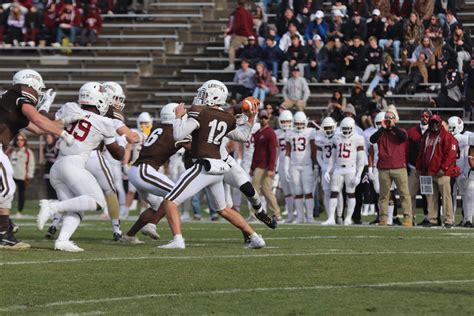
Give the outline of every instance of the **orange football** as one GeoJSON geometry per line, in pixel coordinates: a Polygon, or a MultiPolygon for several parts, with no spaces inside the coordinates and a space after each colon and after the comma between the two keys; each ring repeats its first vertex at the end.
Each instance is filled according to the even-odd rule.
{"type": "Polygon", "coordinates": [[[251,112],[249,111],[253,108],[259,109],[258,108],[260,104],[260,100],[257,99],[251,96],[248,96],[250,97],[246,97],[242,102],[242,104],[241,106],[242,112],[251,112]]]}

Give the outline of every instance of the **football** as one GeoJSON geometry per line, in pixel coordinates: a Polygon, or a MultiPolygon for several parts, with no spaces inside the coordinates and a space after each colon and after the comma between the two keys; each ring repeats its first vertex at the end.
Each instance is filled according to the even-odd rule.
{"type": "Polygon", "coordinates": [[[242,100],[242,104],[241,106],[242,112],[250,112],[250,111],[252,108],[253,107],[257,109],[260,105],[260,100],[251,96],[250,96],[242,100]]]}

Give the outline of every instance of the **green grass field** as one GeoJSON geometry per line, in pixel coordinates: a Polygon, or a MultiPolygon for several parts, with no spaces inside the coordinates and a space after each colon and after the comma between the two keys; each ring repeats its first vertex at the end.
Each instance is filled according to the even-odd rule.
{"type": "MultiPolygon", "coordinates": [[[[262,225],[254,225],[266,240],[268,247],[260,250],[244,249],[241,233],[225,222],[190,222],[183,225],[187,246],[186,250],[165,250],[156,248],[171,238],[166,222],[158,226],[163,240],[155,241],[140,237],[147,244],[135,246],[112,242],[109,221],[85,220],[73,238],[86,252],[75,254],[52,251],[53,242],[42,239],[44,233],[37,230],[32,219],[16,220],[21,227],[18,237],[31,244],[33,248],[26,251],[0,251],[0,314],[65,314],[69,315],[120,314],[292,314],[416,314],[474,314],[474,229],[381,228],[365,226],[343,227],[323,227],[316,225],[282,225],[276,230],[270,230],[262,225]]],[[[126,220],[122,225],[126,230],[132,223],[126,220]]]]}

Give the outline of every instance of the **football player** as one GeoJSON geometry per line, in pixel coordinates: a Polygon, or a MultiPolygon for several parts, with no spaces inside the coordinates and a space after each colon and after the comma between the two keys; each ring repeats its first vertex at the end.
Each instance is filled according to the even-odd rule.
{"type": "Polygon", "coordinates": [[[470,133],[468,140],[469,149],[468,158],[468,162],[470,169],[468,176],[465,194],[466,200],[466,204],[464,216],[464,222],[467,223],[469,222],[472,223],[472,219],[474,208],[474,133],[470,133]]]}
{"type": "Polygon", "coordinates": [[[166,197],[160,208],[164,208],[174,239],[168,244],[160,247],[185,249],[185,243],[181,233],[181,225],[178,207],[181,203],[205,188],[209,194],[211,204],[218,212],[222,216],[239,229],[250,238],[249,248],[261,248],[265,246],[264,239],[250,227],[239,213],[227,207],[224,197],[223,177],[226,172],[230,170],[230,166],[221,157],[220,147],[222,140],[225,136],[236,141],[244,142],[249,139],[256,114],[258,109],[252,106],[247,123],[237,126],[236,119],[232,114],[223,111],[220,107],[225,104],[228,94],[227,88],[222,82],[215,80],[209,80],[198,90],[196,98],[201,99],[197,104],[205,104],[205,106],[194,106],[190,109],[187,121],[181,118],[187,113],[183,104],[176,108],[176,118],[173,124],[173,134],[175,141],[181,141],[190,135],[192,136],[191,155],[195,164],[181,176],[176,185],[166,197]]]}
{"type": "Polygon", "coordinates": [[[58,196],[59,201],[54,202],[47,200],[41,200],[37,221],[38,228],[42,230],[48,219],[56,213],[63,213],[63,225],[54,246],[56,250],[72,252],[84,251],[74,243],[70,239],[82,220],[83,212],[90,211],[101,211],[107,204],[102,190],[94,176],[86,168],[86,163],[90,156],[90,153],[94,150],[103,142],[115,159],[122,159],[124,150],[116,141],[116,129],[112,119],[105,117],[109,108],[108,96],[103,85],[97,82],[87,82],[80,88],[79,93],[78,103],[70,102],[64,104],[56,114],[57,120],[72,115],[83,115],[82,119],[66,127],[68,131],[76,140],[70,148],[61,142],[58,157],[51,169],[51,183],[58,196]]]}
{"type": "Polygon", "coordinates": [[[0,95],[0,188],[1,192],[0,199],[0,248],[13,249],[22,249],[29,248],[30,245],[17,240],[13,234],[13,229],[16,226],[10,224],[10,210],[16,187],[13,178],[13,168],[8,158],[4,152],[11,140],[24,128],[36,134],[43,134],[52,133],[59,136],[63,140],[64,146],[72,146],[74,143],[74,137],[62,129],[63,125],[68,124],[78,119],[78,116],[68,117],[62,117],[63,121],[55,122],[51,121],[45,116],[40,114],[36,108],[38,106],[47,112],[54,98],[55,93],[51,90],[47,90],[42,103],[44,84],[41,75],[36,71],[29,69],[23,69],[14,74],[12,82],[12,87],[0,95]]]}
{"type": "Polygon", "coordinates": [[[344,220],[344,225],[352,225],[352,216],[355,206],[355,188],[360,182],[361,176],[365,163],[364,139],[361,135],[355,134],[355,122],[353,118],[347,117],[341,121],[340,127],[341,129],[341,134],[337,134],[333,137],[332,144],[333,148],[327,169],[324,175],[325,180],[331,183],[331,195],[329,203],[328,220],[333,220],[337,205],[337,198],[344,185],[346,185],[347,201],[347,205],[346,216],[344,220]]]}
{"type": "Polygon", "coordinates": [[[315,179],[314,172],[314,165],[316,165],[316,153],[315,136],[316,130],[312,128],[307,128],[307,118],[304,112],[300,111],[295,113],[293,121],[296,129],[287,131],[286,136],[286,155],[284,163],[284,171],[287,180],[293,188],[294,200],[297,216],[297,223],[302,223],[306,222],[310,223],[314,222],[313,218],[314,200],[313,195],[315,179]],[[306,217],[305,214],[305,207],[306,209],[306,217]]]}

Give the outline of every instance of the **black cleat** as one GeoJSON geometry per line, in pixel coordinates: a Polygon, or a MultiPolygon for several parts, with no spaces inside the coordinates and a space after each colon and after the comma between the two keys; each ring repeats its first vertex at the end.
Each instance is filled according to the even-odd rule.
{"type": "Polygon", "coordinates": [[[433,224],[427,220],[426,223],[424,220],[424,223],[420,226],[424,227],[429,228],[436,226],[437,225],[433,224]]]}
{"type": "Polygon", "coordinates": [[[265,211],[261,211],[257,213],[255,213],[256,218],[258,219],[271,229],[275,229],[276,228],[278,224],[276,216],[274,215],[271,217],[269,217],[267,213],[265,211]]]}
{"type": "Polygon", "coordinates": [[[48,229],[47,233],[45,234],[45,238],[50,240],[54,239],[54,237],[57,231],[57,228],[54,226],[50,226],[48,229]]]}
{"type": "Polygon", "coordinates": [[[242,231],[244,238],[244,242],[245,244],[249,244],[251,241],[250,237],[243,232],[242,231]]]}
{"type": "Polygon", "coordinates": [[[402,224],[399,218],[398,217],[394,217],[396,218],[393,218],[393,225],[391,226],[402,226],[402,224]]]}
{"type": "Polygon", "coordinates": [[[454,227],[453,224],[444,224],[444,228],[449,229],[453,228],[454,227]]]}
{"type": "Polygon", "coordinates": [[[120,233],[115,233],[117,232],[113,233],[113,241],[121,241],[122,239],[122,234],[120,233]]]}
{"type": "Polygon", "coordinates": [[[14,223],[10,218],[9,220],[9,228],[14,234],[18,232],[20,228],[19,226],[14,223]]]}
{"type": "Polygon", "coordinates": [[[427,224],[428,223],[430,223],[428,219],[426,218],[424,218],[422,222],[418,223],[417,226],[423,226],[427,224]]]}
{"type": "Polygon", "coordinates": [[[464,223],[462,227],[468,228],[472,228],[473,226],[473,225],[470,221],[466,221],[468,222],[464,223]]]}
{"type": "Polygon", "coordinates": [[[377,225],[379,223],[379,219],[377,216],[373,221],[368,224],[371,225],[377,225]]]}
{"type": "Polygon", "coordinates": [[[462,220],[456,225],[454,226],[458,227],[464,227],[464,220],[462,220]]]}
{"type": "Polygon", "coordinates": [[[12,231],[10,231],[3,234],[0,234],[0,249],[7,249],[20,250],[30,248],[30,244],[24,243],[16,239],[12,231]]]}

